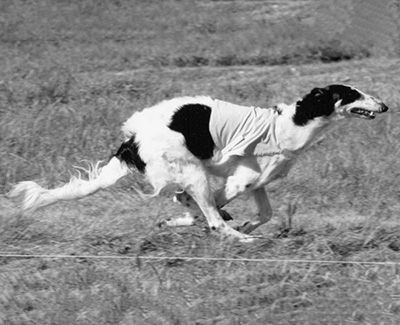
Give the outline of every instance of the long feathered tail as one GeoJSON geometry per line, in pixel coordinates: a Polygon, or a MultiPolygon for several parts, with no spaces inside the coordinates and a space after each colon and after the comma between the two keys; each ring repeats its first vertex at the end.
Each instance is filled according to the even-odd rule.
{"type": "Polygon", "coordinates": [[[62,200],[73,200],[82,198],[92,194],[100,190],[113,185],[121,178],[127,175],[130,171],[125,161],[114,156],[106,166],[100,168],[98,163],[92,166],[87,170],[89,179],[87,180],[82,179],[80,173],[78,177],[72,176],[70,182],[61,187],[53,189],[45,189],[41,187],[36,183],[31,181],[27,181],[21,182],[15,185],[8,195],[10,197],[20,199],[23,210],[36,210],[37,208],[52,204],[62,200]]]}

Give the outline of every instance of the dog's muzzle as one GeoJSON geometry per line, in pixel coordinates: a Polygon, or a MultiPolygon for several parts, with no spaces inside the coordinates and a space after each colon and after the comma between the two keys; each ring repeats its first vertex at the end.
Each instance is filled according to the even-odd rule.
{"type": "Polygon", "coordinates": [[[378,109],[371,110],[359,107],[357,107],[351,108],[350,112],[352,113],[368,119],[374,119],[376,116],[376,114],[380,114],[385,112],[389,110],[388,106],[379,100],[373,99],[377,108],[378,109]]]}
{"type": "Polygon", "coordinates": [[[363,117],[370,119],[374,119],[375,118],[375,114],[376,112],[361,108],[359,108],[355,107],[355,108],[350,109],[351,113],[356,114],[363,117]]]}

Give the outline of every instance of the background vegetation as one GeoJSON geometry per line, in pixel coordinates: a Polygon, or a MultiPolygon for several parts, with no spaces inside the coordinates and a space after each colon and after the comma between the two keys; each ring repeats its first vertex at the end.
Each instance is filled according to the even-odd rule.
{"type": "MultiPolygon", "coordinates": [[[[398,1],[276,1],[128,1],[4,0],[0,5],[0,191],[0,324],[364,324],[398,324],[400,317],[400,263],[399,187],[399,83],[400,79],[398,1]],[[51,188],[68,180],[74,165],[84,165],[83,159],[94,161],[110,157],[121,143],[120,124],[136,110],[175,96],[204,94],[238,103],[267,107],[279,102],[291,103],[314,87],[347,82],[383,100],[392,110],[373,121],[351,120],[339,124],[315,144],[298,162],[285,180],[267,187],[276,214],[271,222],[256,232],[264,237],[252,245],[222,241],[209,235],[202,225],[184,229],[156,229],[156,220],[182,213],[171,201],[169,191],[156,200],[141,201],[130,188],[132,182],[146,189],[146,183],[136,174],[111,190],[77,202],[60,203],[32,214],[23,214],[4,195],[16,181],[32,179],[51,188]],[[61,255],[65,258],[5,257],[9,254],[28,255],[61,255]],[[183,257],[214,258],[222,260],[188,260],[183,257]],[[261,263],[244,259],[267,259],[261,263]],[[141,258],[167,258],[159,260],[141,258]]],[[[228,206],[236,223],[241,223],[255,213],[251,199],[242,198],[228,206]]]]}

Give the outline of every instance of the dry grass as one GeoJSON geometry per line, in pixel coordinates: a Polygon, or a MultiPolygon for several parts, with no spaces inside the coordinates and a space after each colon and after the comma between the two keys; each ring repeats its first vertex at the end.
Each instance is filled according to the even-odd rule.
{"type": "MultiPolygon", "coordinates": [[[[182,211],[172,204],[168,191],[156,200],[141,201],[129,187],[132,182],[146,189],[146,183],[136,174],[110,191],[76,202],[61,203],[32,214],[23,214],[4,196],[0,196],[0,252],[28,255],[68,255],[64,258],[30,258],[0,257],[0,324],[317,324],[397,324],[400,317],[400,286],[398,265],[400,244],[398,166],[400,148],[397,139],[400,132],[398,116],[400,71],[395,46],[384,48],[393,58],[377,57],[382,44],[362,44],[337,38],[346,34],[346,29],[332,29],[329,21],[315,32],[321,21],[320,14],[333,8],[330,1],[313,10],[315,2],[307,2],[305,7],[287,2],[276,8],[260,2],[226,1],[133,1],[98,2],[89,0],[74,2],[41,0],[34,3],[27,1],[8,1],[0,3],[0,153],[0,186],[4,194],[16,181],[34,179],[46,186],[53,187],[68,180],[72,165],[81,165],[84,158],[93,161],[108,158],[120,144],[119,126],[133,111],[153,104],[162,99],[183,95],[205,94],[243,104],[266,106],[280,102],[291,102],[314,87],[339,82],[349,83],[384,100],[392,110],[373,121],[345,121],[337,126],[302,157],[286,179],[268,187],[275,214],[274,220],[256,232],[264,238],[252,244],[226,242],[209,235],[202,225],[189,228],[160,230],[155,227],[157,219],[177,215],[182,211]],[[146,260],[139,257],[177,257],[172,259],[146,260]],[[185,257],[213,258],[222,260],[186,260],[185,257]],[[355,264],[350,261],[389,263],[385,264],[355,264]],[[262,262],[246,262],[242,259],[266,259],[262,262]],[[90,255],[116,258],[82,258],[90,255]],[[292,229],[287,228],[289,216],[292,220],[292,229]]],[[[238,224],[256,212],[252,202],[243,197],[228,206],[238,224]]],[[[349,10],[341,0],[342,14],[338,25],[346,26],[349,10]]]]}

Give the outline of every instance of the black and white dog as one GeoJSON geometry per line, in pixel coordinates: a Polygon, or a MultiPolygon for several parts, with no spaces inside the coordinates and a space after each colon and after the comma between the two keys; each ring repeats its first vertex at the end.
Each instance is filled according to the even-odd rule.
{"type": "Polygon", "coordinates": [[[24,209],[35,209],[63,200],[70,200],[82,198],[112,185],[135,169],[144,174],[154,189],[153,197],[169,184],[176,184],[181,190],[174,198],[193,212],[184,217],[165,220],[160,224],[172,226],[193,224],[195,217],[203,213],[211,230],[223,236],[249,241],[254,238],[248,234],[271,218],[272,210],[264,186],[277,178],[284,177],[299,156],[319,134],[326,131],[333,122],[344,118],[357,117],[369,120],[374,118],[376,113],[386,112],[388,108],[383,102],[352,87],[344,85],[331,85],[324,88],[315,88],[303,98],[290,105],[280,104],[272,108],[244,107],[206,97],[185,97],[164,101],[154,106],[135,113],[124,124],[122,129],[126,139],[110,162],[100,169],[97,163],[89,172],[89,180],[84,180],[79,177],[72,177],[69,183],[55,189],[45,189],[33,182],[22,182],[14,186],[9,196],[21,198],[24,209]],[[221,208],[238,196],[251,191],[259,211],[254,220],[248,221],[236,231],[224,221],[230,216],[221,208]]]}

